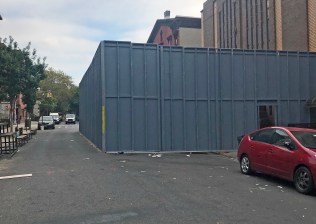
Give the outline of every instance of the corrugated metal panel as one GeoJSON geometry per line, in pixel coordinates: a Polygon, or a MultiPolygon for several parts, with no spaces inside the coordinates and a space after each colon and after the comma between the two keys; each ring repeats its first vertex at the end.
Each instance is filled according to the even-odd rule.
{"type": "Polygon", "coordinates": [[[160,114],[159,107],[159,70],[158,60],[159,54],[157,45],[147,45],[116,42],[106,42],[104,51],[105,53],[105,75],[106,91],[105,100],[107,120],[106,149],[107,152],[125,151],[160,151],[160,125],[159,118],[160,114]]]}
{"type": "Polygon", "coordinates": [[[275,74],[278,74],[279,58],[275,53],[276,52],[267,52],[266,55],[265,65],[266,67],[265,72],[266,70],[265,76],[267,80],[266,97],[266,98],[271,99],[278,99],[280,96],[280,92],[279,94],[280,88],[279,86],[281,82],[282,84],[282,80],[280,80],[279,74],[276,78],[275,74]]]}
{"type": "MultiPolygon", "coordinates": [[[[309,74],[310,70],[309,68],[310,58],[307,54],[301,54],[299,58],[299,74],[309,74]]],[[[300,98],[303,99],[308,99],[310,93],[309,88],[300,88],[300,98]]],[[[309,83],[309,76],[303,75],[299,75],[299,83],[305,84],[303,83],[309,83]]]]}
{"type": "Polygon", "coordinates": [[[268,82],[266,69],[267,69],[266,63],[266,59],[267,59],[266,55],[261,53],[257,53],[259,54],[256,54],[256,60],[255,64],[256,68],[256,98],[259,100],[264,100],[267,96],[267,92],[270,91],[267,81],[268,82]]]}
{"type": "Polygon", "coordinates": [[[99,148],[102,149],[102,129],[101,114],[102,108],[101,101],[101,73],[102,75],[101,66],[101,48],[100,45],[94,57],[92,62],[84,76],[80,84],[80,102],[79,106],[80,112],[80,132],[84,135],[99,148]]]}
{"type": "Polygon", "coordinates": [[[299,101],[288,101],[289,117],[289,121],[290,119],[291,123],[301,123],[301,118],[300,120],[301,116],[300,113],[301,109],[300,106],[301,106],[299,101]]]}
{"type": "Polygon", "coordinates": [[[309,28],[308,32],[309,36],[309,51],[311,51],[316,52],[316,1],[314,0],[308,0],[308,22],[309,28]]]}
{"type": "Polygon", "coordinates": [[[100,46],[90,66],[80,84],[80,131],[92,142],[107,152],[203,151],[235,149],[237,145],[237,137],[258,128],[258,105],[275,105],[278,111],[278,125],[284,125],[310,120],[308,113],[302,107],[315,89],[309,80],[315,79],[316,69],[315,62],[316,54],[266,51],[192,48],[166,47],[155,45],[133,44],[129,42],[117,42],[103,41],[100,46]],[[104,106],[106,125],[106,132],[102,135],[102,106],[104,106]],[[310,85],[310,89],[304,87],[310,85]]]}
{"type": "Polygon", "coordinates": [[[283,38],[282,21],[282,0],[275,0],[275,16],[276,34],[276,49],[278,50],[282,50],[283,48],[283,38]]]}
{"type": "Polygon", "coordinates": [[[290,91],[287,97],[291,100],[299,99],[300,97],[301,89],[302,87],[300,81],[300,76],[299,59],[299,55],[293,53],[288,55],[288,77],[289,83],[288,87],[290,91]]]}
{"type": "Polygon", "coordinates": [[[246,100],[255,100],[256,94],[256,86],[254,86],[254,83],[256,83],[256,78],[255,73],[256,75],[255,68],[255,56],[253,52],[251,51],[245,51],[243,56],[244,66],[243,64],[244,72],[244,78],[245,82],[244,86],[245,86],[244,92],[245,90],[245,94],[244,96],[246,100]]]}
{"type": "Polygon", "coordinates": [[[308,96],[312,97],[316,96],[316,92],[315,83],[313,80],[316,80],[316,56],[314,55],[309,57],[309,86],[308,84],[310,93],[310,95],[308,96]]]}
{"type": "MultiPolygon", "coordinates": [[[[278,71],[280,80],[282,80],[282,86],[280,86],[279,87],[280,100],[285,100],[288,98],[289,94],[289,88],[282,88],[283,85],[284,86],[288,87],[289,86],[288,67],[288,61],[287,52],[282,52],[281,54],[280,52],[280,57],[278,59],[278,71]]],[[[281,85],[280,83],[279,85],[281,85]]]]}
{"type": "Polygon", "coordinates": [[[208,51],[204,49],[199,50],[187,48],[185,51],[181,48],[163,48],[162,71],[161,75],[162,81],[162,145],[164,151],[192,151],[199,150],[204,151],[208,149],[208,119],[207,115],[208,107],[208,92],[209,88],[208,83],[208,63],[207,59],[208,51]],[[204,115],[206,120],[200,121],[204,115]]]}
{"type": "Polygon", "coordinates": [[[289,101],[283,101],[283,100],[279,102],[278,106],[279,114],[283,115],[281,117],[280,115],[278,119],[279,125],[283,126],[287,126],[289,122],[290,123],[292,123],[288,121],[290,121],[290,117],[289,110],[290,110],[289,105],[289,101]]]}
{"type": "Polygon", "coordinates": [[[244,72],[244,65],[243,67],[244,61],[243,54],[240,52],[235,52],[233,56],[232,57],[232,84],[234,88],[232,90],[233,99],[238,100],[243,100],[244,98],[244,85],[245,81],[244,72]],[[242,74],[237,78],[236,79],[235,74],[242,74]]]}

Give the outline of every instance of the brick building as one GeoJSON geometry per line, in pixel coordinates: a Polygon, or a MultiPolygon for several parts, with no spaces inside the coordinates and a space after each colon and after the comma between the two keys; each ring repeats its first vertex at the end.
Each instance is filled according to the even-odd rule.
{"type": "Polygon", "coordinates": [[[170,18],[170,11],[166,11],[164,15],[164,19],[157,20],[154,26],[148,39],[147,43],[153,43],[161,45],[170,46],[175,46],[196,47],[202,47],[201,38],[201,18],[175,16],[175,18],[170,18]]]}
{"type": "Polygon", "coordinates": [[[227,48],[255,49],[274,50],[297,51],[316,51],[316,0],[208,0],[203,4],[202,17],[202,43],[204,47],[227,48]]]}
{"type": "MultiPolygon", "coordinates": [[[[23,95],[21,94],[17,94],[17,97],[15,103],[12,108],[13,112],[12,116],[13,114],[12,120],[13,118],[14,123],[20,123],[18,124],[25,122],[26,116],[26,104],[24,104],[23,99],[23,95]]],[[[10,111],[11,109],[10,102],[0,102],[0,121],[8,121],[10,118],[10,111]]]]}

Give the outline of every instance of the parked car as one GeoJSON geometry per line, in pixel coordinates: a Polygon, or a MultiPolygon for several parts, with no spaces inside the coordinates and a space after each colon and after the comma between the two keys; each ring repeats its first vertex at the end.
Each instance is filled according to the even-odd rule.
{"type": "Polygon", "coordinates": [[[52,113],[51,111],[50,116],[52,116],[53,117],[55,124],[59,124],[60,122],[60,120],[59,113],[52,113]]]}
{"type": "Polygon", "coordinates": [[[38,130],[42,129],[41,128],[41,126],[44,126],[44,129],[55,129],[55,123],[53,117],[54,116],[42,116],[39,118],[38,125],[38,130]]]}
{"type": "Polygon", "coordinates": [[[240,163],[240,169],[243,174],[250,174],[253,172],[260,172],[288,180],[293,182],[297,191],[304,194],[309,194],[313,192],[316,185],[316,130],[299,128],[283,127],[270,127],[261,129],[246,135],[242,139],[239,145],[237,156],[240,163]]]}
{"type": "Polygon", "coordinates": [[[67,124],[71,123],[75,124],[76,122],[76,118],[75,114],[66,114],[65,119],[65,123],[67,124]]]}

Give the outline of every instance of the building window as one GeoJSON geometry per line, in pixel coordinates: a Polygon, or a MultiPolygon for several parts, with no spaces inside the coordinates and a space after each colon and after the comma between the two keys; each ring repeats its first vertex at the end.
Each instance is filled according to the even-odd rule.
{"type": "Polygon", "coordinates": [[[269,29],[270,13],[270,0],[266,0],[266,34],[267,48],[269,51],[270,47],[270,38],[269,29]]]}
{"type": "Polygon", "coordinates": [[[226,42],[225,35],[225,17],[224,19],[225,15],[225,11],[223,8],[222,15],[222,39],[223,43],[222,41],[222,47],[225,48],[225,40],[226,42]]]}
{"type": "Polygon", "coordinates": [[[234,47],[237,48],[237,26],[236,11],[236,2],[234,2],[233,5],[233,11],[234,23],[233,27],[234,25],[234,31],[233,29],[234,33],[233,35],[234,43],[234,47]]]}
{"type": "Polygon", "coordinates": [[[222,35],[222,12],[221,11],[217,14],[219,14],[219,46],[221,49],[223,45],[222,44],[222,38],[223,40],[222,35]]]}
{"type": "Polygon", "coordinates": [[[227,47],[226,43],[227,39],[226,41],[227,38],[226,37],[227,30],[226,29],[226,20],[225,22],[226,14],[226,9],[225,5],[226,7],[225,3],[223,3],[222,8],[222,26],[223,26],[222,30],[223,34],[223,48],[226,48],[227,47]]]}
{"type": "Polygon", "coordinates": [[[253,9],[253,0],[250,0],[250,24],[251,30],[250,28],[251,42],[251,49],[254,49],[254,26],[253,28],[254,24],[254,17],[253,13],[254,15],[253,11],[254,7],[253,9]]]}
{"type": "Polygon", "coordinates": [[[213,33],[214,37],[214,47],[217,48],[218,48],[218,22],[217,6],[217,4],[216,0],[213,4],[213,11],[214,21],[213,19],[214,25],[213,23],[214,31],[213,33]]]}
{"type": "Polygon", "coordinates": [[[250,48],[249,43],[249,32],[250,34],[249,27],[249,13],[248,0],[246,0],[246,39],[247,49],[248,49],[250,48]]]}
{"type": "Polygon", "coordinates": [[[255,36],[256,42],[256,49],[259,49],[259,14],[258,9],[259,3],[258,5],[258,0],[255,0],[255,30],[256,38],[255,36]]]}
{"type": "Polygon", "coordinates": [[[233,35],[234,30],[233,25],[234,27],[233,20],[233,7],[232,0],[230,0],[229,8],[230,14],[229,13],[230,17],[230,48],[234,48],[233,38],[234,34],[233,35]]]}
{"type": "Polygon", "coordinates": [[[172,35],[171,35],[167,38],[168,44],[170,47],[172,44],[172,38],[173,40],[172,35]]]}
{"type": "Polygon", "coordinates": [[[264,12],[263,7],[263,0],[260,0],[260,17],[261,31],[260,30],[261,34],[260,36],[261,38],[261,49],[264,49],[264,23],[263,10],[264,12]]]}
{"type": "Polygon", "coordinates": [[[267,17],[269,20],[270,14],[269,10],[270,8],[270,0],[266,0],[267,13],[267,17]]]}
{"type": "Polygon", "coordinates": [[[160,34],[160,41],[163,42],[163,31],[161,29],[160,34]]]}
{"type": "Polygon", "coordinates": [[[237,30],[238,40],[237,44],[239,48],[246,48],[246,46],[244,42],[244,38],[245,39],[247,35],[246,36],[244,31],[245,23],[243,16],[245,11],[245,9],[243,8],[243,4],[244,0],[238,0],[237,3],[237,15],[238,13],[237,20],[238,27],[237,30]]]}
{"type": "Polygon", "coordinates": [[[229,42],[229,13],[228,4],[226,1],[226,14],[225,12],[226,16],[226,21],[225,19],[226,25],[226,48],[229,48],[230,47],[229,42]]]}

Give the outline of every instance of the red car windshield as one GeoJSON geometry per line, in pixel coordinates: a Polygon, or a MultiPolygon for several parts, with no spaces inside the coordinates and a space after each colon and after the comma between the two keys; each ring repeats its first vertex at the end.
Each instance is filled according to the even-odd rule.
{"type": "Polygon", "coordinates": [[[316,132],[311,132],[297,131],[293,131],[291,132],[295,137],[304,147],[312,149],[316,149],[316,132]]]}

